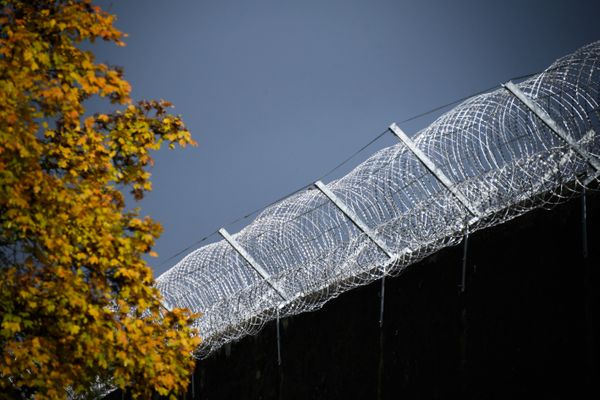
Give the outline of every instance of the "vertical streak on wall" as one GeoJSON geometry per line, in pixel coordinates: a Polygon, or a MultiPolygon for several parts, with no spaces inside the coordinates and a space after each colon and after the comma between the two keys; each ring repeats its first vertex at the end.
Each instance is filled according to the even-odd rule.
{"type": "Polygon", "coordinates": [[[588,256],[588,246],[587,223],[587,209],[586,190],[584,187],[581,198],[582,216],[581,224],[582,234],[582,255],[584,260],[587,260],[588,256]]]}
{"type": "Polygon", "coordinates": [[[594,277],[597,273],[593,268],[589,260],[588,237],[587,226],[588,222],[586,189],[584,188],[581,198],[581,218],[582,252],[582,265],[584,269],[583,273],[585,296],[584,300],[585,314],[586,357],[588,374],[586,378],[588,382],[588,388],[597,387],[596,380],[598,372],[597,347],[595,340],[595,318],[596,314],[594,308],[595,298],[597,297],[593,283],[594,277]]]}
{"type": "Polygon", "coordinates": [[[384,310],[385,296],[385,280],[386,276],[384,275],[381,280],[380,297],[380,308],[379,325],[380,329],[383,329],[384,310]]]}
{"type": "Polygon", "coordinates": [[[469,232],[466,230],[463,243],[463,250],[462,261],[460,290],[459,294],[460,314],[459,353],[459,362],[460,360],[459,370],[462,375],[461,380],[463,386],[466,385],[467,377],[467,342],[468,336],[467,313],[467,303],[466,284],[467,266],[468,246],[469,232]]]}

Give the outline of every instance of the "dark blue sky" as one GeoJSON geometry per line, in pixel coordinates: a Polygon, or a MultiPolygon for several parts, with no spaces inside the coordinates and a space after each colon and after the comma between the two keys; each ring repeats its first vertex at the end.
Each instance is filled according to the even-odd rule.
{"type": "MultiPolygon", "coordinates": [[[[166,229],[155,248],[160,257],[149,260],[157,276],[181,258],[166,259],[227,223],[318,178],[384,130],[391,122],[399,121],[518,76],[542,70],[555,59],[600,38],[600,1],[529,1],[523,0],[483,1],[389,1],[371,0],[321,1],[133,0],[98,2],[118,17],[116,26],[129,34],[125,49],[101,44],[94,47],[99,60],[124,67],[135,99],[163,98],[173,102],[200,146],[193,149],[157,152],[153,176],[154,189],[141,204],[143,212],[161,222],[166,229]]],[[[396,142],[388,135],[357,157],[357,163],[379,148],[396,142]]],[[[414,133],[432,121],[431,116],[402,125],[405,131],[414,133]]],[[[246,220],[227,228],[233,234],[250,221],[246,220]]],[[[325,181],[349,170],[343,168],[325,181]]]]}

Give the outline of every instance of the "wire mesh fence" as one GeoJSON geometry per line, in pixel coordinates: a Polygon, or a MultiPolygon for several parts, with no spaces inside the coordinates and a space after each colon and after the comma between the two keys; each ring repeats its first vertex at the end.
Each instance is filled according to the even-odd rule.
{"type": "Polygon", "coordinates": [[[516,90],[530,100],[528,105],[507,86],[468,99],[413,136],[412,141],[419,154],[402,142],[377,152],[347,175],[326,185],[338,203],[317,187],[304,190],[267,208],[251,223],[232,237],[238,248],[226,239],[197,249],[157,279],[157,285],[170,307],[186,307],[203,314],[197,323],[204,342],[197,355],[205,355],[228,342],[258,331],[267,321],[316,309],[341,293],[389,275],[397,275],[409,265],[444,247],[460,243],[464,234],[499,224],[535,208],[552,206],[596,184],[600,146],[600,42],[595,42],[557,61],[544,71],[516,85],[516,90]]]}

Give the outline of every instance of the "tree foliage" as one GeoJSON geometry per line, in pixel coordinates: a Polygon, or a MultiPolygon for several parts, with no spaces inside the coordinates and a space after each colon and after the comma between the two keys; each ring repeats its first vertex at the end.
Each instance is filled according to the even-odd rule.
{"type": "Polygon", "coordinates": [[[161,230],[160,225],[148,217],[142,218],[138,209],[127,211],[122,190],[130,190],[138,201],[151,188],[149,168],[152,164],[151,151],[159,149],[162,144],[186,146],[194,143],[180,118],[168,113],[169,103],[164,101],[133,102],[130,97],[130,87],[120,68],[96,62],[93,54],[81,46],[101,39],[122,46],[124,34],[114,27],[114,17],[85,0],[0,0],[0,393],[39,399],[66,397],[66,388],[84,394],[99,379],[129,390],[137,396],[148,397],[151,390],[171,396],[185,388],[194,364],[190,354],[200,342],[191,324],[196,316],[183,309],[167,310],[161,306],[161,296],[154,287],[152,273],[142,257],[149,252],[161,230]],[[114,112],[85,116],[85,101],[94,96],[110,100],[114,112]]]}

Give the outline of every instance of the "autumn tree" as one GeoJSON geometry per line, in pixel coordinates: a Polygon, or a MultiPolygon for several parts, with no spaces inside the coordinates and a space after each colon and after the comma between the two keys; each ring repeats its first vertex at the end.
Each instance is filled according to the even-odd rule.
{"type": "Polygon", "coordinates": [[[10,398],[54,399],[67,397],[66,390],[84,394],[97,382],[108,382],[131,391],[135,396],[147,398],[151,391],[173,396],[185,389],[194,364],[190,354],[200,341],[191,325],[195,317],[186,310],[163,308],[149,268],[143,258],[151,249],[161,230],[160,225],[147,217],[142,218],[138,209],[126,208],[123,192],[129,190],[137,201],[151,188],[149,168],[152,164],[151,152],[166,144],[170,147],[194,144],[180,117],[169,114],[170,103],[163,101],[132,102],[129,87],[120,68],[96,62],[93,53],[84,49],[100,39],[122,46],[124,34],[113,26],[115,18],[87,0],[0,0],[0,393],[10,398]],[[93,115],[86,113],[86,101],[94,96],[106,99],[111,112],[93,115]]]}

